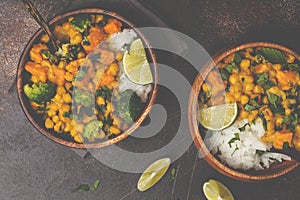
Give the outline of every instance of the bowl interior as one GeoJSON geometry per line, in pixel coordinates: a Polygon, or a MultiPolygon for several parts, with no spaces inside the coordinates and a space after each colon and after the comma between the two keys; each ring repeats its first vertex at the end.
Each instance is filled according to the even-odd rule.
{"type": "Polygon", "coordinates": [[[39,39],[44,32],[40,29],[35,33],[26,46],[19,61],[17,73],[17,90],[19,99],[23,109],[26,115],[29,120],[42,134],[56,142],[69,147],[80,148],[99,148],[116,143],[124,139],[140,126],[143,121],[147,116],[155,100],[157,91],[157,73],[156,58],[154,53],[151,48],[150,44],[140,31],[130,22],[124,18],[113,12],[107,11],[100,9],[83,9],[81,10],[73,11],[56,17],[51,20],[48,24],[52,27],[63,22],[67,21],[68,17],[83,14],[100,14],[104,15],[104,18],[116,18],[122,22],[122,28],[129,28],[134,29],[137,34],[143,41],[146,47],[147,58],[149,59],[149,63],[151,63],[151,69],[154,79],[152,86],[152,90],[148,96],[148,100],[145,107],[143,111],[135,122],[126,130],[122,133],[114,137],[115,138],[105,139],[92,143],[86,143],[82,144],[75,142],[69,134],[59,134],[51,130],[45,128],[44,123],[43,114],[37,114],[35,110],[32,108],[28,99],[25,95],[23,91],[23,86],[30,82],[30,74],[24,70],[25,63],[29,60],[29,52],[34,44],[38,43],[39,39]]]}
{"type": "Polygon", "coordinates": [[[198,150],[203,156],[208,163],[214,168],[221,173],[232,178],[245,181],[254,181],[265,180],[278,177],[296,168],[300,164],[296,160],[286,161],[279,163],[275,163],[270,166],[270,168],[258,171],[254,170],[249,170],[245,171],[241,170],[236,170],[222,163],[217,156],[212,154],[208,149],[203,139],[205,134],[206,130],[199,125],[197,118],[198,101],[198,97],[200,93],[201,87],[205,79],[208,74],[215,66],[218,63],[226,57],[234,53],[247,48],[262,47],[267,47],[277,49],[283,52],[293,55],[296,59],[300,60],[300,58],[298,54],[283,46],[271,43],[263,42],[255,42],[241,45],[221,52],[213,56],[213,60],[209,61],[206,66],[204,66],[197,76],[193,84],[191,93],[190,95],[188,111],[189,123],[190,130],[195,144],[198,150]]]}

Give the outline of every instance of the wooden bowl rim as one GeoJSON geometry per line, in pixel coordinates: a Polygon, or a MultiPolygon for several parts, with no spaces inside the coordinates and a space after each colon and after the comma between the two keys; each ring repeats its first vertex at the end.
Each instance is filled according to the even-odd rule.
{"type": "Polygon", "coordinates": [[[249,43],[243,44],[223,50],[215,54],[199,72],[195,79],[193,83],[192,88],[189,99],[188,110],[188,120],[189,124],[190,132],[193,138],[194,143],[198,151],[201,153],[208,164],[219,172],[226,176],[239,180],[251,182],[256,181],[262,181],[279,177],[287,173],[300,166],[300,163],[294,160],[289,161],[285,161],[280,164],[281,168],[279,170],[262,175],[252,175],[245,173],[237,171],[221,162],[212,154],[210,152],[206,146],[202,137],[199,130],[196,112],[198,103],[198,98],[200,91],[201,86],[209,72],[214,68],[215,64],[220,62],[222,59],[231,54],[247,48],[262,47],[267,47],[277,49],[283,52],[288,53],[296,57],[296,59],[300,60],[300,56],[295,52],[286,47],[274,43],[266,42],[253,42],[249,43]]]}
{"type": "Polygon", "coordinates": [[[46,129],[38,124],[31,115],[29,111],[25,105],[24,100],[21,95],[23,91],[22,80],[22,75],[26,61],[26,57],[29,53],[30,49],[34,42],[40,35],[44,33],[41,28],[32,36],[22,53],[21,57],[18,64],[17,73],[17,92],[20,103],[23,110],[27,118],[34,127],[41,133],[48,138],[62,145],[69,147],[81,149],[100,148],[114,144],[119,142],[125,139],[137,129],[145,119],[149,113],[155,101],[157,95],[158,85],[158,77],[156,57],[155,53],[152,51],[151,46],[149,42],[142,33],[138,30],[134,24],[118,14],[114,12],[105,10],[98,8],[87,8],[68,12],[57,16],[50,20],[48,24],[52,25],[68,17],[80,14],[102,14],[119,20],[127,25],[135,31],[141,37],[143,41],[146,45],[149,51],[149,54],[151,58],[153,63],[154,79],[153,87],[149,98],[149,102],[145,108],[144,111],[131,127],[116,137],[112,139],[107,140],[103,142],[93,143],[79,143],[68,141],[58,138],[52,134],[46,129]]]}

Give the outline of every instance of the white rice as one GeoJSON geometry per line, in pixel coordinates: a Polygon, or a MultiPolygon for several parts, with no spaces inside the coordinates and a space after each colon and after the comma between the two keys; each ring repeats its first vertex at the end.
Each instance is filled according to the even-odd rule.
{"type": "Polygon", "coordinates": [[[121,32],[115,33],[110,36],[107,40],[109,44],[109,47],[114,50],[117,51],[125,52],[127,50],[126,47],[126,46],[131,44],[137,37],[137,33],[132,29],[125,29],[121,32]]]}
{"type": "MultiPolygon", "coordinates": [[[[146,102],[148,98],[148,95],[152,88],[151,84],[145,85],[141,85],[134,83],[127,78],[123,71],[123,66],[122,61],[117,64],[119,65],[121,70],[119,75],[120,77],[118,90],[120,91],[118,92],[123,92],[128,89],[132,90],[133,91],[140,97],[142,102],[146,102]]],[[[127,49],[126,50],[126,46],[131,44],[137,37],[137,33],[132,29],[125,29],[121,32],[112,34],[107,40],[110,48],[116,51],[120,51],[124,53],[127,49]]]]}
{"type": "Polygon", "coordinates": [[[291,158],[285,154],[268,152],[271,148],[272,144],[263,142],[259,139],[264,135],[265,131],[262,123],[260,119],[256,120],[256,122],[246,126],[244,131],[240,131],[239,128],[244,127],[244,125],[248,123],[247,119],[236,122],[228,128],[221,131],[212,131],[212,133],[207,135],[209,138],[206,139],[207,144],[211,149],[213,153],[220,153],[218,155],[222,162],[226,163],[226,164],[235,169],[240,169],[247,170],[252,169],[259,170],[267,168],[274,162],[281,162],[284,160],[291,160],[291,158]],[[235,132],[240,137],[232,142],[230,147],[229,143],[235,136],[235,132]],[[265,152],[261,155],[257,154],[257,150],[265,152]]]}

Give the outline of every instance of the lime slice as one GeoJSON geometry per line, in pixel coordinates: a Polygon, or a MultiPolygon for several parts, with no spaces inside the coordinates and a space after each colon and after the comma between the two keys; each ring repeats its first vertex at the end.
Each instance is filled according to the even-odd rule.
{"type": "Polygon", "coordinates": [[[124,72],[129,79],[130,80],[135,83],[143,85],[146,84],[152,83],[153,81],[152,73],[150,69],[150,65],[149,65],[144,47],[141,39],[136,39],[138,40],[133,41],[128,52],[127,50],[124,54],[123,60],[124,72]]]}
{"type": "Polygon", "coordinates": [[[205,195],[208,200],[234,200],[232,193],[228,190],[229,189],[220,182],[215,180],[209,180],[209,181],[204,183],[203,187],[203,191],[205,195]]]}
{"type": "Polygon", "coordinates": [[[140,178],[138,182],[137,187],[139,191],[144,191],[150,188],[158,182],[163,176],[167,171],[170,165],[171,161],[171,159],[169,158],[163,158],[161,159],[160,159],[151,164],[143,173],[140,178]]]}
{"type": "Polygon", "coordinates": [[[219,105],[206,108],[201,108],[199,111],[199,121],[204,128],[211,130],[221,130],[230,126],[235,120],[238,114],[238,106],[236,102],[235,103],[219,105]]]}

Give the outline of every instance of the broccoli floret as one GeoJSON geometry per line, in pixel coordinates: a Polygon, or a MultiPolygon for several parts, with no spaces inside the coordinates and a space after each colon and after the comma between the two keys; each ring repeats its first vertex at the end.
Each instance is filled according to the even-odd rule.
{"type": "Polygon", "coordinates": [[[137,96],[137,94],[131,90],[126,90],[120,94],[120,99],[116,102],[117,108],[119,115],[127,124],[131,124],[133,122],[138,118],[142,111],[145,107],[145,103],[142,102],[139,96],[137,96]]]}
{"type": "Polygon", "coordinates": [[[103,123],[102,121],[94,120],[90,122],[85,126],[83,134],[83,137],[88,138],[88,139],[92,137],[92,136],[97,137],[99,134],[100,129],[103,127],[103,123]]]}
{"type": "Polygon", "coordinates": [[[82,15],[81,16],[77,16],[71,21],[71,25],[72,25],[74,29],[80,31],[82,33],[90,26],[91,22],[89,18],[87,17],[89,16],[82,15]]]}
{"type": "Polygon", "coordinates": [[[53,98],[56,92],[56,87],[54,84],[50,83],[43,83],[35,84],[35,83],[31,86],[28,84],[25,85],[23,89],[25,94],[30,100],[40,104],[44,103],[48,101],[52,98],[53,98]]]}
{"type": "Polygon", "coordinates": [[[94,97],[92,93],[86,90],[78,89],[76,89],[74,94],[74,99],[76,103],[84,106],[88,108],[91,106],[94,100],[94,97]]]}

